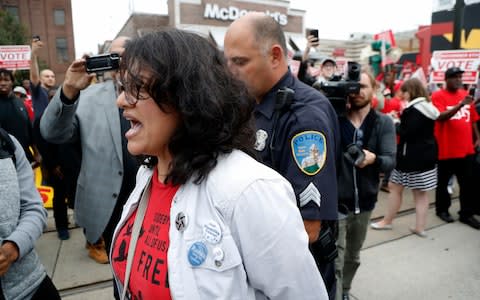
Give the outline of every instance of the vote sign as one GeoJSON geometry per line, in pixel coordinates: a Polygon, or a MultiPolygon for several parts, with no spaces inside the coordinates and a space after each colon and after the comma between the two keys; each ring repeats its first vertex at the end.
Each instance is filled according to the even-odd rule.
{"type": "Polygon", "coordinates": [[[473,84],[477,83],[479,73],[480,57],[480,49],[474,49],[470,50],[457,50],[435,51],[432,54],[431,62],[432,72],[431,82],[436,83],[445,83],[445,72],[448,68],[457,67],[464,71],[462,78],[463,84],[473,84]]]}
{"type": "Polygon", "coordinates": [[[0,46],[0,68],[5,68],[11,70],[22,70],[29,69],[30,55],[31,55],[30,46],[26,45],[13,45],[11,46],[0,46]]]}

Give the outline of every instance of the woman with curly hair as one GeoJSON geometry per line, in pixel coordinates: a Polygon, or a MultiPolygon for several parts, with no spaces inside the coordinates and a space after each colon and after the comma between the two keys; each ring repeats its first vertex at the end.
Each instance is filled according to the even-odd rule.
{"type": "Polygon", "coordinates": [[[253,101],[247,94],[245,87],[228,72],[222,53],[200,35],[176,29],[170,29],[143,36],[128,43],[121,61],[120,78],[124,90],[117,99],[117,104],[123,111],[123,115],[132,125],[126,135],[129,153],[146,156],[145,165],[138,171],[136,186],[125,206],[114,235],[110,257],[117,286],[123,299],[127,293],[131,299],[311,299],[327,299],[324,285],[308,248],[308,240],[291,186],[285,179],[253,158],[254,132],[252,120],[253,101]]]}

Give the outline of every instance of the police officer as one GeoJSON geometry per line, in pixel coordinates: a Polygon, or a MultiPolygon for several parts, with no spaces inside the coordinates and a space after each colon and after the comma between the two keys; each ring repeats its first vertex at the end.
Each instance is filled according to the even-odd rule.
{"type": "Polygon", "coordinates": [[[262,13],[248,13],[231,24],[225,36],[224,51],[230,69],[239,79],[243,81],[256,101],[255,118],[257,127],[255,148],[264,163],[273,168],[289,180],[293,187],[309,238],[310,246],[318,265],[331,299],[335,298],[335,280],[333,260],[336,253],[335,242],[330,230],[337,217],[337,192],[335,163],[337,150],[339,146],[338,121],[335,113],[329,101],[317,91],[296,79],[289,70],[286,54],[287,51],[284,34],[279,24],[272,18],[262,13]]]}

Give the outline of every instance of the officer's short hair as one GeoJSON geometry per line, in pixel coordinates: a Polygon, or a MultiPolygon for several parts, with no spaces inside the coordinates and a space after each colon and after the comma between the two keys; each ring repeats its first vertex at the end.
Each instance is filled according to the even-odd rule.
{"type": "Polygon", "coordinates": [[[275,44],[279,44],[283,50],[285,57],[287,54],[287,50],[285,36],[280,24],[271,17],[267,15],[261,17],[255,18],[252,23],[256,40],[259,41],[259,46],[264,53],[266,54],[271,45],[275,44]]]}

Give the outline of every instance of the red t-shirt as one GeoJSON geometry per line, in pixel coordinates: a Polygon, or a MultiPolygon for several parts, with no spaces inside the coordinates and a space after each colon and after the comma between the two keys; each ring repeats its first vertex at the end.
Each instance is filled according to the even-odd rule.
{"type": "Polygon", "coordinates": [[[402,110],[402,103],[400,99],[395,97],[389,99],[385,99],[384,104],[384,108],[380,111],[385,114],[392,112],[396,112],[396,117],[399,117],[402,110]]]}
{"type": "MultiPolygon", "coordinates": [[[[168,281],[167,254],[169,243],[170,209],[172,200],[179,186],[166,185],[158,181],[156,169],[153,174],[151,191],[145,216],[135,250],[131,271],[128,294],[130,293],[132,299],[171,299],[168,281]]],[[[113,244],[112,266],[116,275],[123,284],[125,277],[127,254],[129,246],[134,222],[137,211],[135,211],[120,230],[113,244]]]]}
{"type": "Polygon", "coordinates": [[[25,106],[30,119],[30,121],[34,122],[34,114],[32,100],[27,98],[24,102],[24,106],[25,106]]]}
{"type": "MultiPolygon", "coordinates": [[[[435,136],[438,144],[439,152],[438,158],[441,160],[446,159],[461,158],[474,153],[472,134],[472,126],[479,118],[474,105],[464,105],[455,115],[448,120],[435,122],[435,136]]],[[[451,108],[464,99],[468,92],[462,89],[457,90],[454,94],[445,89],[443,89],[432,93],[432,102],[441,113],[451,108]]]]}

